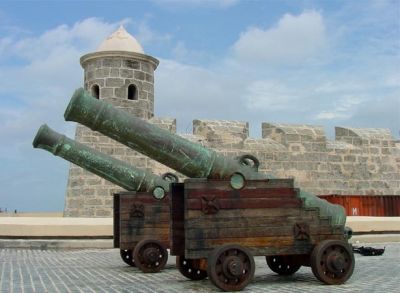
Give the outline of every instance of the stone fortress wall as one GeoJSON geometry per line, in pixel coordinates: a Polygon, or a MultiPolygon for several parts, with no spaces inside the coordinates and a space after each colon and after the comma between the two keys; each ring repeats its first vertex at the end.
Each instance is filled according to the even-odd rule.
{"type": "MultiPolygon", "coordinates": [[[[267,172],[282,178],[294,177],[297,186],[318,195],[338,194],[349,195],[400,195],[400,143],[396,142],[389,131],[384,129],[361,129],[336,127],[336,140],[332,141],[327,139],[321,126],[291,125],[267,123],[262,123],[262,139],[249,138],[249,126],[247,122],[227,121],[193,120],[193,134],[180,134],[185,138],[213,149],[226,156],[233,157],[244,154],[252,154],[260,160],[260,172],[267,172]]],[[[81,64],[84,70],[84,87],[97,97],[127,111],[133,115],[170,131],[176,134],[176,119],[154,118],[154,72],[159,60],[144,54],[140,44],[121,27],[102,44],[98,51],[81,56],[81,64]]],[[[123,189],[79,167],[71,164],[67,186],[64,215],[75,217],[112,217],[113,193],[123,189]]],[[[81,125],[77,125],[75,140],[121,160],[159,175],[172,170],[108,138],[81,125]]]]}
{"type": "MultiPolygon", "coordinates": [[[[383,129],[363,129],[335,127],[336,137],[334,142],[326,138],[323,128],[318,126],[262,123],[262,139],[248,138],[249,126],[247,122],[207,120],[193,120],[193,134],[181,134],[187,139],[213,149],[219,153],[231,157],[235,157],[242,154],[252,154],[260,160],[260,172],[267,172],[277,177],[286,178],[290,177],[295,179],[296,186],[318,195],[338,194],[343,195],[400,195],[400,143],[394,140],[389,130],[383,129]]],[[[71,196],[67,197],[65,215],[70,216],[95,216],[99,217],[112,215],[112,194],[120,188],[76,166],[71,166],[69,183],[71,196]]],[[[124,160],[137,167],[149,170],[160,175],[170,170],[164,166],[97,133],[87,132],[92,134],[81,138],[98,150],[124,160]]],[[[151,118],[149,122],[176,133],[176,119],[151,118]]],[[[81,135],[79,126],[77,130],[77,136],[81,135]]]]}

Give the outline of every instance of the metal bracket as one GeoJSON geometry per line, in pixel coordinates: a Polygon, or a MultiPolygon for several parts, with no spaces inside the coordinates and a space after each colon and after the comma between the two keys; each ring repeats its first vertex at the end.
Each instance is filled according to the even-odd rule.
{"type": "Polygon", "coordinates": [[[308,240],[310,237],[309,225],[306,223],[295,223],[294,228],[294,236],[295,240],[308,240]]]}
{"type": "Polygon", "coordinates": [[[133,204],[130,211],[130,218],[144,218],[144,205],[142,204],[137,204],[139,205],[133,204]]]}
{"type": "Polygon", "coordinates": [[[201,204],[202,212],[205,214],[215,214],[219,211],[220,207],[219,206],[218,200],[215,195],[213,198],[209,199],[207,197],[203,196],[201,198],[201,204]]]}

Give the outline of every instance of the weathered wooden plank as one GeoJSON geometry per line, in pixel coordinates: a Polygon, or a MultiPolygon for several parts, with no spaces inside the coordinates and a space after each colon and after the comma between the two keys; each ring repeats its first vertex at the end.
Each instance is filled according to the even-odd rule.
{"type": "MultiPolygon", "coordinates": [[[[205,239],[208,240],[212,239],[245,238],[252,238],[269,236],[276,237],[285,236],[289,236],[294,238],[294,225],[284,225],[276,223],[274,226],[261,226],[255,227],[250,225],[246,228],[216,228],[214,227],[206,229],[186,229],[185,238],[189,241],[193,240],[193,241],[205,239]]],[[[310,235],[312,237],[311,235],[332,234],[332,228],[328,226],[321,226],[315,225],[309,227],[310,235]]]]}
{"type": "Polygon", "coordinates": [[[298,208],[273,208],[269,209],[251,209],[223,210],[219,210],[217,214],[205,214],[199,210],[185,210],[185,217],[186,221],[191,219],[202,218],[206,219],[227,218],[254,217],[273,216],[271,217],[278,216],[300,216],[302,213],[302,209],[298,208]]]}
{"type": "Polygon", "coordinates": [[[156,238],[154,237],[150,238],[146,236],[142,236],[144,237],[138,237],[133,241],[128,240],[126,241],[124,240],[120,242],[120,249],[133,249],[141,240],[150,239],[161,241],[162,244],[169,248],[169,239],[161,237],[156,238]]]}
{"type": "Polygon", "coordinates": [[[122,231],[121,229],[120,237],[122,237],[126,235],[152,235],[165,234],[169,234],[169,227],[128,227],[122,231]]]}
{"type": "MultiPolygon", "coordinates": [[[[301,245],[295,245],[275,247],[246,247],[249,249],[253,256],[281,255],[299,255],[299,257],[303,257],[308,258],[304,255],[310,255],[314,246],[313,244],[309,243],[304,243],[301,245]]],[[[185,249],[185,256],[188,258],[206,258],[211,252],[214,248],[208,248],[204,249],[185,249]]]]}
{"type": "MultiPolygon", "coordinates": [[[[224,189],[222,190],[232,189],[230,185],[230,180],[210,180],[186,179],[185,182],[185,190],[190,189],[224,189]]],[[[252,188],[256,189],[263,188],[294,188],[294,179],[268,179],[266,180],[250,180],[246,181],[245,189],[252,188]]]]}
{"type": "Polygon", "coordinates": [[[246,188],[241,190],[233,190],[231,189],[227,190],[209,189],[205,190],[203,189],[187,190],[187,194],[186,199],[194,198],[200,198],[205,195],[210,196],[215,196],[219,198],[280,198],[288,198],[297,197],[297,189],[291,188],[277,188],[247,189],[246,188]]]}
{"type": "Polygon", "coordinates": [[[122,198],[120,199],[120,203],[122,208],[131,204],[139,202],[144,204],[159,205],[161,206],[164,205],[168,206],[169,202],[169,199],[165,198],[161,200],[158,200],[153,197],[154,196],[148,195],[145,197],[138,197],[134,196],[130,198],[122,198]]]}
{"type": "Polygon", "coordinates": [[[158,228],[169,229],[170,225],[169,226],[169,222],[144,222],[126,221],[122,221],[121,223],[120,221],[121,233],[124,232],[121,230],[126,229],[132,227],[137,227],[153,229],[158,228]]]}
{"type": "Polygon", "coordinates": [[[302,200],[295,198],[249,198],[245,199],[239,198],[225,198],[221,199],[219,198],[215,198],[210,195],[204,198],[188,199],[186,202],[186,208],[192,210],[202,210],[206,206],[208,202],[212,202],[212,204],[217,206],[221,209],[241,209],[272,208],[293,208],[302,206],[302,200]]]}
{"type": "Polygon", "coordinates": [[[288,246],[293,245],[294,241],[293,236],[265,236],[267,237],[237,238],[221,238],[215,239],[193,240],[190,241],[186,240],[185,247],[187,249],[196,249],[213,248],[225,244],[237,244],[248,247],[275,247],[288,246]]]}
{"type": "Polygon", "coordinates": [[[149,211],[160,212],[169,212],[169,205],[158,205],[142,203],[143,202],[137,201],[139,202],[132,203],[128,205],[126,205],[120,208],[120,213],[128,213],[132,211],[141,209],[145,209],[149,211]]]}
{"type": "Polygon", "coordinates": [[[126,213],[121,213],[120,216],[120,221],[131,221],[129,220],[136,221],[143,221],[143,218],[145,221],[160,222],[169,222],[170,218],[170,213],[165,211],[160,213],[145,209],[143,212],[143,216],[137,215],[136,217],[134,212],[126,213]]]}
{"type": "Polygon", "coordinates": [[[219,229],[222,228],[232,228],[230,227],[242,228],[249,227],[250,225],[255,227],[262,226],[274,226],[278,223],[284,223],[288,225],[293,225],[298,222],[319,223],[317,218],[316,220],[313,215],[306,215],[301,217],[299,216],[275,216],[246,217],[242,217],[232,220],[232,218],[199,218],[189,219],[186,224],[188,229],[197,228],[207,228],[211,227],[219,229]]]}

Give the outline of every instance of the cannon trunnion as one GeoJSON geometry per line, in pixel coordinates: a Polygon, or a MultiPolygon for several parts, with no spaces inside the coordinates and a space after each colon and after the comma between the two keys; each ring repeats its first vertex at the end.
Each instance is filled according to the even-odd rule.
{"type": "Polygon", "coordinates": [[[322,216],[318,208],[305,207],[304,202],[299,195],[299,190],[294,188],[292,179],[247,180],[242,188],[237,189],[231,180],[188,179],[183,183],[171,183],[171,254],[177,256],[177,266],[182,274],[191,279],[200,279],[208,276],[213,283],[222,290],[231,291],[241,290],[251,281],[255,269],[253,256],[266,256],[267,265],[275,272],[284,275],[294,274],[301,266],[311,266],[314,275],[323,282],[329,284],[341,284],[351,276],[354,268],[354,257],[346,237],[343,225],[334,224],[330,217],[322,216]]]}

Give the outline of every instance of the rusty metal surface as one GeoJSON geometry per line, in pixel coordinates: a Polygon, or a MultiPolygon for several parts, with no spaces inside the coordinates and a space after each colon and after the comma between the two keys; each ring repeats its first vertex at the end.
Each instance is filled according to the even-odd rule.
{"type": "Polygon", "coordinates": [[[332,203],[341,205],[345,208],[347,216],[361,216],[396,217],[400,216],[400,196],[396,195],[321,195],[319,197],[328,201],[332,203]]]}
{"type": "Polygon", "coordinates": [[[313,273],[317,279],[326,284],[333,285],[337,285],[342,284],[348,280],[352,276],[355,265],[355,259],[350,245],[342,241],[336,240],[326,240],[321,242],[315,247],[311,256],[311,268],[313,273]]]}

